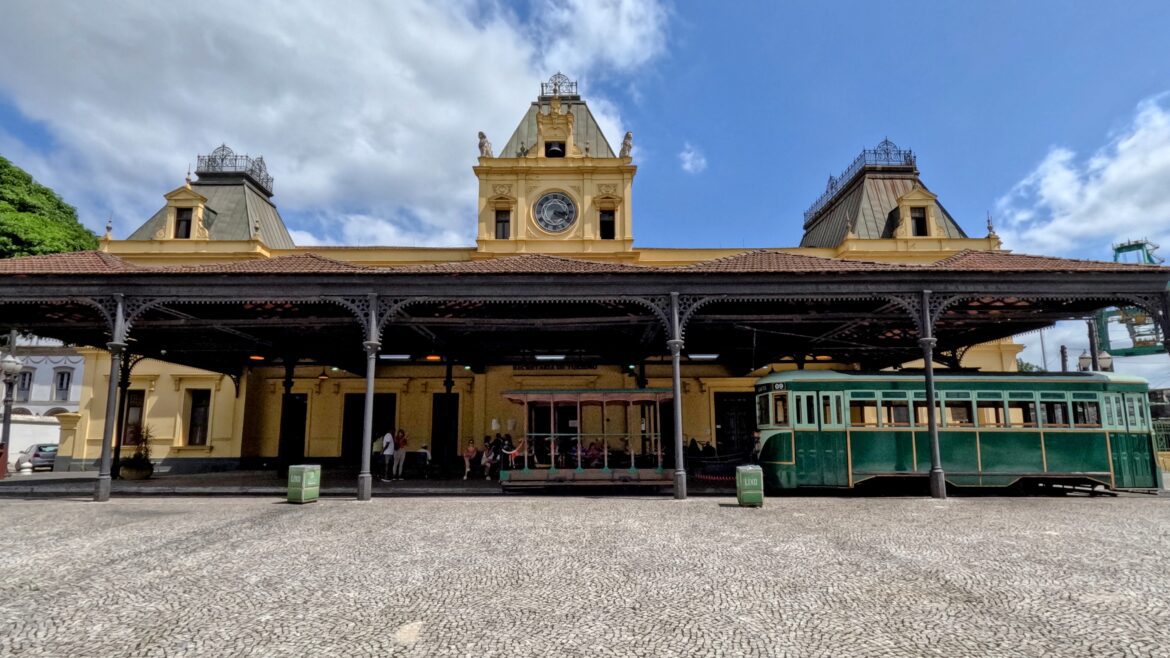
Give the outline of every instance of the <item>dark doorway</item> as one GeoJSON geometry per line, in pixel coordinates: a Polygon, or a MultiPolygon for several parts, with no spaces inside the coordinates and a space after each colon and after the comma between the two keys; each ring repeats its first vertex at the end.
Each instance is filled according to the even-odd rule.
{"type": "Polygon", "coordinates": [[[307,394],[284,394],[282,399],[280,429],[278,451],[279,470],[282,476],[287,472],[287,467],[295,461],[301,460],[305,455],[305,443],[307,412],[307,394]]]}
{"type": "Polygon", "coordinates": [[[459,415],[459,393],[454,393],[433,393],[430,448],[432,452],[432,461],[438,472],[440,478],[454,471],[455,462],[460,460],[460,447],[458,443],[459,415]]]}
{"type": "MultiPolygon", "coordinates": [[[[364,425],[364,411],[365,393],[347,393],[344,397],[341,455],[343,464],[353,467],[360,466],[362,450],[362,437],[364,425]]],[[[396,395],[392,393],[375,393],[373,401],[373,419],[371,444],[384,434],[393,430],[396,416],[396,395]]],[[[373,472],[378,473],[378,463],[372,462],[371,467],[373,472]]]]}
{"type": "Polygon", "coordinates": [[[716,448],[720,456],[728,456],[739,453],[749,457],[755,445],[754,433],[756,429],[754,413],[754,393],[714,393],[714,406],[716,429],[716,448]]]}
{"type": "Polygon", "coordinates": [[[664,400],[659,403],[660,409],[661,436],[663,455],[663,467],[668,470],[673,470],[675,465],[674,456],[675,452],[674,437],[674,402],[672,398],[671,400],[664,400]]]}

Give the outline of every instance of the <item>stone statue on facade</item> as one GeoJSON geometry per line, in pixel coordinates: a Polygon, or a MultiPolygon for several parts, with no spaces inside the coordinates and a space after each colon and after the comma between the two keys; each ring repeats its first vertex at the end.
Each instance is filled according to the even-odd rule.
{"type": "Polygon", "coordinates": [[[491,143],[486,136],[484,132],[480,131],[478,135],[479,140],[478,145],[481,157],[485,157],[490,158],[494,157],[491,143]]]}
{"type": "Polygon", "coordinates": [[[632,139],[633,141],[632,131],[627,131],[624,137],[622,144],[620,148],[619,157],[629,157],[632,150],[632,139]]]}

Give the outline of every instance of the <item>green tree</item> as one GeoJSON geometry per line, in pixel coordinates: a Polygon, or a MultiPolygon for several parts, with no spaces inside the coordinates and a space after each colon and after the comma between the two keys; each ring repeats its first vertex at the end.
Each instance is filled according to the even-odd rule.
{"type": "Polygon", "coordinates": [[[27,173],[0,155],[0,258],[97,249],[97,236],[78,221],[75,209],[63,201],[54,191],[39,184],[27,173]]]}
{"type": "Polygon", "coordinates": [[[1017,370],[1020,372],[1038,372],[1042,370],[1040,366],[1023,360],[1022,358],[1017,357],[1017,370]]]}

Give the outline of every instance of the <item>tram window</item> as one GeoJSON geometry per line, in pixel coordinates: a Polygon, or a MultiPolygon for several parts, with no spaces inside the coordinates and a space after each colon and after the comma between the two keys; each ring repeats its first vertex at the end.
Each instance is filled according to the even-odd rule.
{"type": "Polygon", "coordinates": [[[765,394],[757,396],[757,422],[758,426],[762,426],[771,424],[768,414],[769,410],[769,394],[765,394]]]}
{"type": "Polygon", "coordinates": [[[775,425],[786,426],[789,424],[788,414],[787,393],[778,393],[773,395],[773,421],[775,425]]]}
{"type": "Polygon", "coordinates": [[[979,427],[1002,427],[1006,426],[1005,410],[1002,401],[998,400],[979,400],[976,404],[976,416],[979,427]]]}
{"type": "MultiPolygon", "coordinates": [[[[915,423],[921,427],[929,427],[929,421],[927,412],[928,408],[925,400],[916,400],[914,403],[914,415],[915,423]]],[[[942,422],[942,416],[939,402],[936,400],[936,422],[942,422]]]]}
{"type": "Polygon", "coordinates": [[[1072,401],[1074,425],[1080,427],[1101,427],[1101,421],[1099,405],[1096,401],[1072,401]]]}
{"type": "Polygon", "coordinates": [[[882,410],[883,412],[883,425],[893,427],[906,427],[910,426],[910,417],[909,402],[902,400],[883,400],[882,410]]]}
{"type": "Polygon", "coordinates": [[[1042,400],[1041,404],[1042,422],[1044,427],[1070,427],[1066,403],[1063,401],[1054,401],[1042,400]]]}
{"type": "Polygon", "coordinates": [[[1112,400],[1107,396],[1104,400],[1105,424],[1109,427],[1115,426],[1115,418],[1113,410],[1112,400]]]}
{"type": "Polygon", "coordinates": [[[1120,396],[1114,396],[1114,408],[1116,419],[1116,423],[1118,427],[1124,428],[1125,424],[1125,416],[1122,399],[1120,396]]]}
{"type": "Polygon", "coordinates": [[[1144,425],[1140,405],[1136,397],[1128,396],[1125,399],[1125,404],[1130,431],[1142,428],[1144,425]]]}
{"type": "Polygon", "coordinates": [[[1008,415],[1009,425],[1015,427],[1037,427],[1037,419],[1035,402],[1031,401],[1008,400],[1008,415]]]}
{"type": "Polygon", "coordinates": [[[816,395],[811,393],[803,396],[798,396],[796,408],[797,413],[796,420],[796,425],[816,425],[817,421],[816,416],[816,395]]]}
{"type": "Polygon", "coordinates": [[[850,413],[850,425],[860,427],[876,427],[878,424],[878,409],[876,400],[851,400],[849,405],[850,413]]]}
{"type": "Polygon", "coordinates": [[[948,426],[970,426],[974,425],[971,402],[963,400],[947,400],[945,403],[945,424],[948,426]]]}

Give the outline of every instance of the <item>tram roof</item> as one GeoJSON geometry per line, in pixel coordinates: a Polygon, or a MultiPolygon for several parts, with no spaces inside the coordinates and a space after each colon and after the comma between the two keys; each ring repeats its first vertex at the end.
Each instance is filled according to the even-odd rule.
{"type": "MultiPolygon", "coordinates": [[[[935,380],[948,381],[979,380],[1057,380],[1073,382],[1091,382],[1137,384],[1149,384],[1145,378],[1111,372],[983,372],[976,371],[955,373],[942,370],[935,370],[935,380]]],[[[871,381],[921,379],[923,370],[909,370],[882,372],[839,371],[829,370],[795,370],[771,373],[758,379],[756,383],[763,384],[778,382],[805,381],[871,381]]]]}

